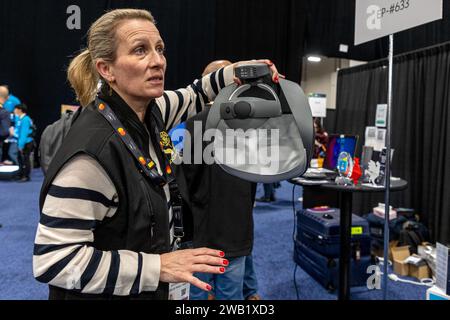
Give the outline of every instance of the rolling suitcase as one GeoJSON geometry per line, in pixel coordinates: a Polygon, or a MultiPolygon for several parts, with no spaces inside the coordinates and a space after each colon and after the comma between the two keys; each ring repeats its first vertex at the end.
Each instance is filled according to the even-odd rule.
{"type": "MultiPolygon", "coordinates": [[[[295,241],[294,260],[301,268],[311,276],[325,288],[331,292],[338,288],[339,282],[339,259],[327,257],[317,252],[313,249],[298,241],[295,241]]],[[[374,262],[371,256],[361,256],[359,260],[352,258],[351,261],[351,268],[350,286],[367,286],[367,280],[372,273],[367,273],[368,269],[374,262]]]]}
{"type": "MultiPolygon", "coordinates": [[[[339,257],[340,249],[340,210],[335,208],[330,208],[322,209],[313,209],[299,210],[297,213],[297,240],[305,244],[319,253],[328,257],[334,258],[339,257]]],[[[358,216],[353,214],[352,216],[351,241],[352,253],[361,256],[370,255],[370,244],[371,240],[369,232],[369,226],[367,220],[358,216]]]]}

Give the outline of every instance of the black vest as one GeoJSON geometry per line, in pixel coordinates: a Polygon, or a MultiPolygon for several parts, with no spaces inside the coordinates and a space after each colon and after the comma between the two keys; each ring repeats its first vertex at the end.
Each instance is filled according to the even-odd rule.
{"type": "MultiPolygon", "coordinates": [[[[104,169],[113,183],[118,193],[119,206],[113,218],[106,218],[94,230],[94,247],[100,250],[128,250],[139,252],[158,254],[170,252],[169,235],[169,217],[167,201],[163,188],[153,184],[141,171],[137,162],[108,122],[96,109],[95,103],[91,103],[75,120],[61,147],[50,164],[40,195],[40,207],[41,211],[49,188],[56,175],[67,162],[77,155],[86,154],[95,159],[104,169]]],[[[136,115],[114,91],[111,97],[103,92],[99,97],[107,102],[146,157],[149,157],[148,145],[151,138],[161,165],[164,169],[165,159],[159,147],[159,141],[150,125],[152,116],[158,125],[163,125],[161,112],[154,102],[149,105],[145,120],[150,133],[150,137],[136,115]]],[[[112,296],[83,294],[50,286],[50,299],[110,299],[121,298],[112,296]]],[[[167,299],[168,293],[168,284],[160,282],[156,292],[145,292],[135,296],[125,297],[129,299],[167,299]]]]}

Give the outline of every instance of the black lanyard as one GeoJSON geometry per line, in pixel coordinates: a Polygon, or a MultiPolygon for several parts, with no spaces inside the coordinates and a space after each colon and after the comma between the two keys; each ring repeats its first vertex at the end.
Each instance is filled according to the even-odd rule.
{"type": "Polygon", "coordinates": [[[97,98],[96,103],[97,110],[100,112],[113,128],[127,148],[140,165],[143,173],[154,183],[162,187],[168,183],[170,192],[170,201],[172,208],[174,223],[174,235],[176,238],[180,238],[184,236],[182,214],[182,197],[170,166],[172,154],[175,150],[169,135],[163,130],[159,131],[155,123],[154,125],[155,133],[158,133],[160,138],[160,147],[166,159],[166,166],[164,174],[160,175],[156,167],[156,163],[151,158],[145,157],[144,153],[139,148],[132,138],[126,131],[124,127],[107,103],[97,98]]]}

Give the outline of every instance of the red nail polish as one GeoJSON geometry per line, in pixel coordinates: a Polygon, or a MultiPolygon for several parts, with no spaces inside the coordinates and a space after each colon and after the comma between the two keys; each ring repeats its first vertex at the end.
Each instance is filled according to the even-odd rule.
{"type": "Polygon", "coordinates": [[[220,267],[219,269],[221,273],[224,273],[225,272],[225,268],[224,267],[220,267]]]}
{"type": "Polygon", "coordinates": [[[279,81],[279,80],[278,76],[275,76],[274,81],[274,82],[278,83],[279,81]]]}
{"type": "Polygon", "coordinates": [[[209,285],[206,286],[207,291],[211,291],[212,287],[209,285]]]}
{"type": "Polygon", "coordinates": [[[223,259],[223,265],[227,266],[229,263],[229,261],[225,259],[224,261],[223,259]]]}
{"type": "Polygon", "coordinates": [[[226,254],[222,251],[219,252],[220,257],[224,257],[225,255],[226,254]]]}

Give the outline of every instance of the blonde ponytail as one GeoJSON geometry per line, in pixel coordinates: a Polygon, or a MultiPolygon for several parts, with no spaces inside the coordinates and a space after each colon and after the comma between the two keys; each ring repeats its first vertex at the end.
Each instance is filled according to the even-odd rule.
{"type": "Polygon", "coordinates": [[[85,50],[82,52],[72,60],[69,66],[67,73],[68,79],[70,83],[76,94],[77,98],[82,106],[87,106],[90,102],[94,100],[97,89],[97,85],[99,80],[99,76],[96,70],[91,57],[89,50],[85,50]]]}
{"type": "Polygon", "coordinates": [[[124,20],[137,19],[143,19],[155,23],[154,19],[149,11],[137,9],[117,9],[106,13],[93,23],[88,32],[88,48],[75,57],[70,64],[67,73],[68,80],[75,91],[77,98],[82,106],[86,106],[95,99],[98,84],[100,77],[96,69],[95,64],[98,59],[102,59],[106,61],[114,61],[117,47],[116,36],[116,30],[119,24],[124,20]]]}

